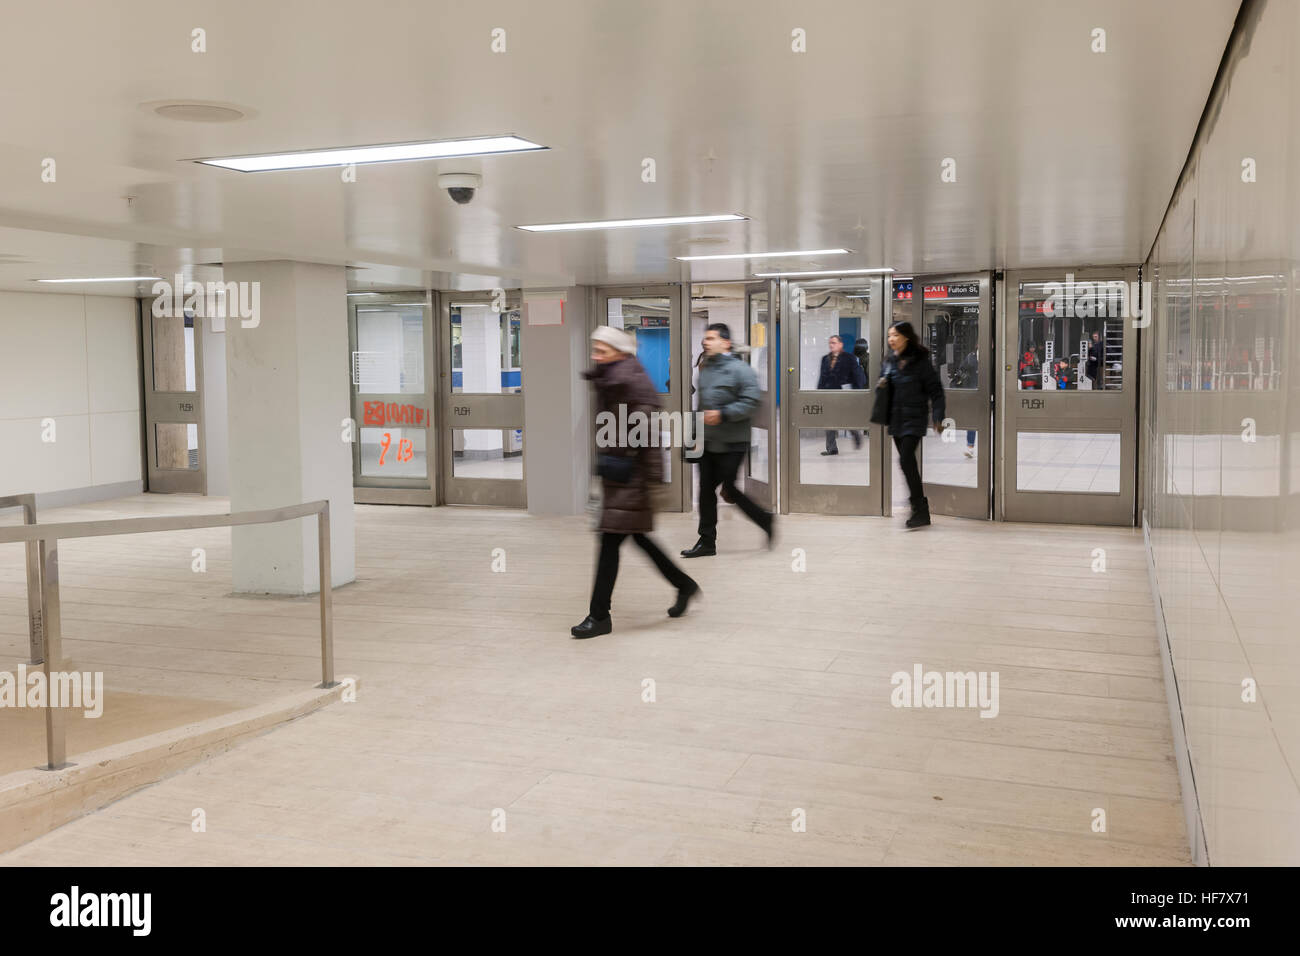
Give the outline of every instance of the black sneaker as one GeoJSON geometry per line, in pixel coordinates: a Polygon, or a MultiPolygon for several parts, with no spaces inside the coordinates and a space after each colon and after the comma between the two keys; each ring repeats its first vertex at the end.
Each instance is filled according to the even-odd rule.
{"type": "Polygon", "coordinates": [[[690,600],[701,595],[701,589],[697,583],[692,582],[691,587],[684,589],[679,589],[676,603],[666,611],[670,617],[676,618],[682,616],[687,609],[690,600]]]}
{"type": "Polygon", "coordinates": [[[692,548],[680,552],[681,556],[687,558],[692,558],[704,556],[712,556],[716,555],[716,551],[715,542],[700,538],[692,548]]]}
{"type": "Polygon", "coordinates": [[[832,450],[830,451],[822,451],[820,454],[823,456],[834,455],[838,455],[838,450],[832,450]]]}
{"type": "Polygon", "coordinates": [[[612,617],[607,617],[598,620],[589,614],[581,623],[571,628],[571,633],[574,638],[584,639],[608,634],[612,632],[612,617]]]}

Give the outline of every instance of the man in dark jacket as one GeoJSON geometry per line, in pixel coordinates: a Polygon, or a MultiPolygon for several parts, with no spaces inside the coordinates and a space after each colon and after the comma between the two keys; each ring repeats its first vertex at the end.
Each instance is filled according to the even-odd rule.
{"type": "Polygon", "coordinates": [[[1099,377],[1104,364],[1104,346],[1099,332],[1092,332],[1091,341],[1089,345],[1085,367],[1085,373],[1092,382],[1094,388],[1100,387],[1099,377]]]}
{"type": "Polygon", "coordinates": [[[930,525],[930,516],[917,457],[917,448],[927,432],[931,410],[935,432],[942,433],[946,407],[944,392],[938,373],[931,360],[931,353],[920,344],[918,337],[910,322],[899,322],[889,328],[888,339],[889,350],[878,385],[883,386],[888,382],[892,387],[889,430],[900,458],[900,464],[908,484],[912,513],[906,524],[909,530],[930,525]]]}
{"type": "MultiPolygon", "coordinates": [[[[862,365],[857,358],[844,352],[842,338],[838,335],[831,335],[828,341],[829,353],[822,358],[817,389],[862,389],[866,387],[866,377],[862,365]]],[[[838,451],[836,438],[837,430],[829,428],[826,432],[826,448],[821,455],[837,455],[838,451]]],[[[862,443],[861,433],[857,430],[849,430],[856,449],[860,448],[862,443]]]]}
{"type": "Polygon", "coordinates": [[[755,373],[748,363],[730,353],[730,330],[723,322],[708,325],[704,341],[706,357],[700,368],[698,391],[698,409],[703,415],[704,445],[699,464],[699,539],[693,547],[680,553],[689,558],[716,555],[717,491],[720,484],[744,514],[766,532],[770,548],[773,534],[773,517],[735,487],[735,478],[750,444],[752,415],[760,403],[760,394],[755,373]]]}

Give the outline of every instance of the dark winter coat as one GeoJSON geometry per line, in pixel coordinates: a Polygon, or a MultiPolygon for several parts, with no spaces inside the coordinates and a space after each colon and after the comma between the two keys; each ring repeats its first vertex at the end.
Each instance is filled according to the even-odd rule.
{"type": "Polygon", "coordinates": [[[1085,368],[1086,375],[1095,381],[1099,378],[1099,371],[1104,364],[1104,343],[1100,340],[1089,344],[1085,368]]]}
{"type": "Polygon", "coordinates": [[[832,368],[830,353],[822,357],[817,388],[838,390],[847,385],[854,389],[864,389],[866,385],[866,375],[858,358],[845,351],[841,351],[832,368]]]}
{"type": "MultiPolygon", "coordinates": [[[[648,446],[641,447],[595,447],[595,454],[635,458],[630,482],[620,483],[602,478],[603,505],[597,529],[602,532],[647,533],[653,529],[653,488],[662,481],[663,448],[648,446]]],[[[602,411],[612,414],[616,422],[620,417],[620,405],[627,406],[623,418],[628,421],[628,437],[633,436],[634,411],[647,417],[660,408],[657,392],[642,364],[631,355],[614,362],[599,364],[581,374],[595,386],[595,411],[598,417],[602,411]]],[[[648,436],[651,430],[648,425],[641,432],[648,436]]]]}
{"type": "Polygon", "coordinates": [[[924,436],[928,429],[927,410],[931,411],[933,422],[937,424],[943,421],[946,409],[944,391],[928,350],[920,346],[911,346],[900,355],[887,354],[881,376],[889,380],[893,388],[889,432],[891,436],[924,436]]]}
{"type": "Polygon", "coordinates": [[[761,402],[761,394],[755,373],[747,361],[731,353],[723,353],[705,358],[700,367],[697,397],[699,411],[718,410],[722,419],[718,424],[704,426],[704,451],[715,452],[748,448],[751,440],[751,418],[761,402]]]}

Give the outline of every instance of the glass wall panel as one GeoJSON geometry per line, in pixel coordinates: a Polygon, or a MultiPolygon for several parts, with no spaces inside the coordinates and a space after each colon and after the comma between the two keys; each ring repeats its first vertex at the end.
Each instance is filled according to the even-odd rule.
{"type": "Polygon", "coordinates": [[[1140,288],[1117,279],[1077,280],[1070,274],[1056,280],[1021,283],[1019,288],[1017,368],[1018,389],[1063,391],[1122,390],[1124,322],[1135,313],[1140,288]]]}
{"type": "Polygon", "coordinates": [[[453,444],[453,477],[510,480],[523,480],[523,429],[485,429],[451,428],[453,444]]]}
{"type": "Polygon", "coordinates": [[[821,485],[870,486],[870,447],[869,432],[852,429],[816,429],[800,428],[799,433],[799,480],[802,484],[821,485]],[[829,452],[830,447],[838,447],[838,452],[829,452]]]}
{"type": "Polygon", "coordinates": [[[510,308],[501,312],[493,311],[491,302],[453,302],[450,307],[450,340],[448,344],[451,353],[452,393],[483,394],[517,393],[522,391],[522,375],[520,341],[520,309],[510,308]]]}
{"type": "Polygon", "coordinates": [[[357,349],[353,356],[353,388],[359,392],[373,394],[419,394],[425,392],[424,361],[424,315],[422,306],[405,307],[396,306],[382,309],[357,309],[356,320],[357,349]]]}

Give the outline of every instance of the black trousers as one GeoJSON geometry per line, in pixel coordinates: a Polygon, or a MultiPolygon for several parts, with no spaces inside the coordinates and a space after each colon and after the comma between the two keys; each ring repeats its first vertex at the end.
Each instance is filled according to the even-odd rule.
{"type": "Polygon", "coordinates": [[[911,506],[915,510],[925,502],[924,489],[919,465],[917,459],[917,448],[921,441],[921,436],[894,436],[894,443],[899,455],[900,465],[907,481],[911,506]]]}
{"type": "MultiPolygon", "coordinates": [[[[628,533],[602,532],[600,536],[598,561],[589,611],[592,617],[603,619],[609,616],[612,595],[619,568],[619,550],[628,533]]],[[[635,543],[648,555],[665,578],[678,590],[691,587],[695,582],[672,562],[670,558],[645,534],[636,533],[631,535],[635,543]]]]}
{"type": "MultiPolygon", "coordinates": [[[[826,441],[826,450],[829,452],[838,452],[837,441],[837,434],[838,430],[830,429],[825,431],[826,441]]],[[[858,430],[850,429],[849,434],[853,441],[855,449],[860,448],[862,443],[862,439],[861,434],[858,430]]]]}
{"type": "Polygon", "coordinates": [[[735,479],[745,454],[744,450],[721,452],[712,452],[705,450],[699,461],[699,520],[698,533],[700,538],[710,541],[716,541],[717,507],[717,490],[720,485],[725,488],[731,499],[747,517],[765,531],[771,526],[771,515],[742,493],[735,485],[735,479]]]}

